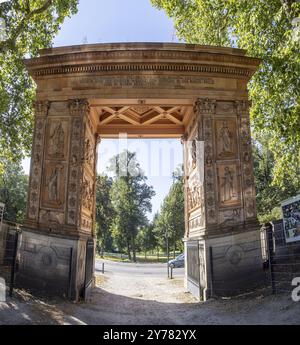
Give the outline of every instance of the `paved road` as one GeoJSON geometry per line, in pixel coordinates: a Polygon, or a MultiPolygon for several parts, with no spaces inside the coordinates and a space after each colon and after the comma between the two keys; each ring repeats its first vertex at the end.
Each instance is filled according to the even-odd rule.
{"type": "MultiPolygon", "coordinates": [[[[150,263],[146,264],[117,262],[111,261],[110,260],[96,259],[95,267],[96,269],[96,273],[102,270],[102,264],[104,261],[105,273],[108,274],[114,274],[142,276],[162,277],[167,275],[167,264],[160,264],[150,263]]],[[[173,277],[184,277],[184,268],[177,268],[173,270],[173,277]]]]}

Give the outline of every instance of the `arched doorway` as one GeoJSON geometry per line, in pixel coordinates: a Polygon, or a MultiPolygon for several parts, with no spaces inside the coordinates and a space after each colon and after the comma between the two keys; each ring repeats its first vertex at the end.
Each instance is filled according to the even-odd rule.
{"type": "Polygon", "coordinates": [[[55,48],[42,51],[39,58],[27,60],[26,65],[37,85],[36,110],[27,215],[22,237],[23,255],[20,259],[20,277],[32,276],[31,284],[36,285],[46,281],[46,286],[59,286],[60,280],[56,278],[71,274],[69,281],[73,298],[77,299],[85,283],[85,267],[87,242],[94,238],[93,228],[95,208],[96,146],[102,138],[118,137],[123,132],[129,137],[163,138],[167,137],[182,138],[185,156],[185,213],[186,289],[206,300],[212,288],[209,249],[215,245],[226,245],[226,252],[220,253],[224,258],[221,271],[224,283],[236,276],[237,285],[242,288],[244,284],[243,260],[250,261],[253,270],[260,270],[259,248],[249,249],[241,244],[260,241],[255,206],[255,194],[252,164],[247,83],[259,65],[259,59],[246,57],[243,50],[182,44],[100,44],[55,48]],[[64,246],[72,247],[72,259],[68,266],[64,260],[64,246]]]}

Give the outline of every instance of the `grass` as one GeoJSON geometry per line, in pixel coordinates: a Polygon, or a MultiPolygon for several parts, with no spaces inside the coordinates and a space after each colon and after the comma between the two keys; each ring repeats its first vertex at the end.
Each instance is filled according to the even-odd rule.
{"type": "MultiPolygon", "coordinates": [[[[137,263],[166,263],[167,261],[167,256],[164,254],[160,254],[158,259],[157,254],[147,254],[146,259],[144,254],[140,253],[136,254],[137,263]]],[[[103,259],[112,261],[117,262],[132,262],[127,257],[123,257],[121,258],[120,254],[110,255],[106,253],[103,258],[97,253],[96,256],[97,259],[103,259]]],[[[169,260],[173,259],[173,255],[170,255],[169,260]]],[[[181,253],[176,253],[176,256],[180,254],[181,253]]]]}

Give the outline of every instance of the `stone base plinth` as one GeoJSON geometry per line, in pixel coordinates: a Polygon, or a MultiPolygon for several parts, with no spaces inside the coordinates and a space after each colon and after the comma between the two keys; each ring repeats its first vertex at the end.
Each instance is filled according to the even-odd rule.
{"type": "Polygon", "coordinates": [[[45,295],[64,296],[73,300],[77,300],[82,296],[85,282],[86,238],[71,238],[61,237],[56,235],[40,233],[29,229],[23,229],[20,241],[20,246],[17,263],[16,285],[45,295]]]}
{"type": "Polygon", "coordinates": [[[234,233],[226,234],[215,237],[189,240],[185,239],[185,255],[187,263],[187,270],[185,278],[185,283],[186,289],[192,293],[197,298],[201,300],[206,300],[212,297],[221,296],[232,296],[247,292],[262,286],[266,283],[266,275],[263,269],[261,246],[260,231],[256,230],[239,233],[234,233]]]}

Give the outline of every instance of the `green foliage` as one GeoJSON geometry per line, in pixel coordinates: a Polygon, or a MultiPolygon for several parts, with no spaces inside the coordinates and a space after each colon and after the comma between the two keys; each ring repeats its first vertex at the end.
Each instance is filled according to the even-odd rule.
{"type": "Polygon", "coordinates": [[[46,48],[50,47],[53,40],[65,18],[76,13],[78,0],[11,0],[0,4],[0,16],[5,22],[6,29],[5,32],[0,32],[0,139],[0,150],[2,155],[18,160],[24,152],[29,153],[31,148],[33,117],[32,101],[34,100],[35,88],[33,81],[29,76],[22,61],[25,58],[37,56],[40,49],[46,48]]]}
{"type": "Polygon", "coordinates": [[[278,220],[282,218],[282,212],[280,207],[276,207],[272,209],[271,212],[268,213],[258,217],[260,222],[260,224],[267,223],[272,222],[270,221],[278,220]]]}
{"type": "MultiPolygon", "coordinates": [[[[274,213],[272,216],[272,211],[274,207],[279,205],[282,201],[297,194],[300,189],[300,174],[297,175],[295,171],[288,171],[284,172],[284,183],[280,185],[275,185],[273,182],[273,178],[275,163],[275,157],[273,152],[270,147],[270,133],[266,130],[254,135],[255,141],[253,148],[254,174],[255,178],[257,202],[257,208],[259,220],[274,216],[274,213]]],[[[290,169],[293,169],[292,162],[291,163],[290,169]]]]}
{"type": "Polygon", "coordinates": [[[249,91],[252,102],[251,115],[253,127],[256,133],[268,132],[268,147],[274,158],[274,164],[272,168],[272,184],[284,188],[287,178],[299,180],[300,168],[300,108],[299,104],[300,94],[300,29],[296,22],[300,15],[300,2],[295,0],[256,0],[252,1],[242,0],[151,0],[154,5],[165,10],[174,20],[179,38],[189,43],[237,47],[246,49],[248,55],[261,58],[262,62],[258,72],[254,76],[249,84],[249,91]]]}
{"type": "Polygon", "coordinates": [[[24,174],[21,164],[18,162],[13,162],[6,160],[7,161],[2,160],[4,168],[4,172],[0,176],[0,202],[3,202],[5,204],[5,208],[4,219],[13,222],[22,223],[25,217],[27,197],[28,183],[28,176],[24,174]]]}
{"type": "Polygon", "coordinates": [[[147,185],[147,177],[144,175],[136,158],[136,154],[126,151],[124,151],[111,159],[110,165],[110,169],[114,174],[114,180],[110,194],[114,215],[111,228],[113,238],[119,250],[126,249],[131,261],[131,250],[133,254],[133,260],[136,261],[136,238],[140,229],[147,224],[146,212],[150,212],[152,208],[151,199],[155,194],[152,187],[147,185]]]}
{"type": "Polygon", "coordinates": [[[157,241],[153,229],[154,231],[154,224],[152,223],[141,228],[137,236],[137,244],[140,251],[146,252],[155,249],[157,245],[157,241]]]}
{"type": "Polygon", "coordinates": [[[161,248],[166,248],[166,237],[168,237],[169,246],[172,245],[173,250],[174,254],[176,250],[183,250],[182,239],[184,235],[184,198],[183,179],[181,174],[176,171],[173,175],[174,178],[173,183],[168,194],[165,198],[162,205],[159,213],[154,219],[154,231],[156,235],[157,240],[161,248]]]}
{"type": "Polygon", "coordinates": [[[110,227],[113,219],[114,213],[110,197],[111,188],[113,182],[111,177],[105,176],[97,176],[96,187],[96,214],[97,236],[97,243],[98,247],[102,252],[107,251],[111,251],[113,248],[113,241],[110,227]]]}

